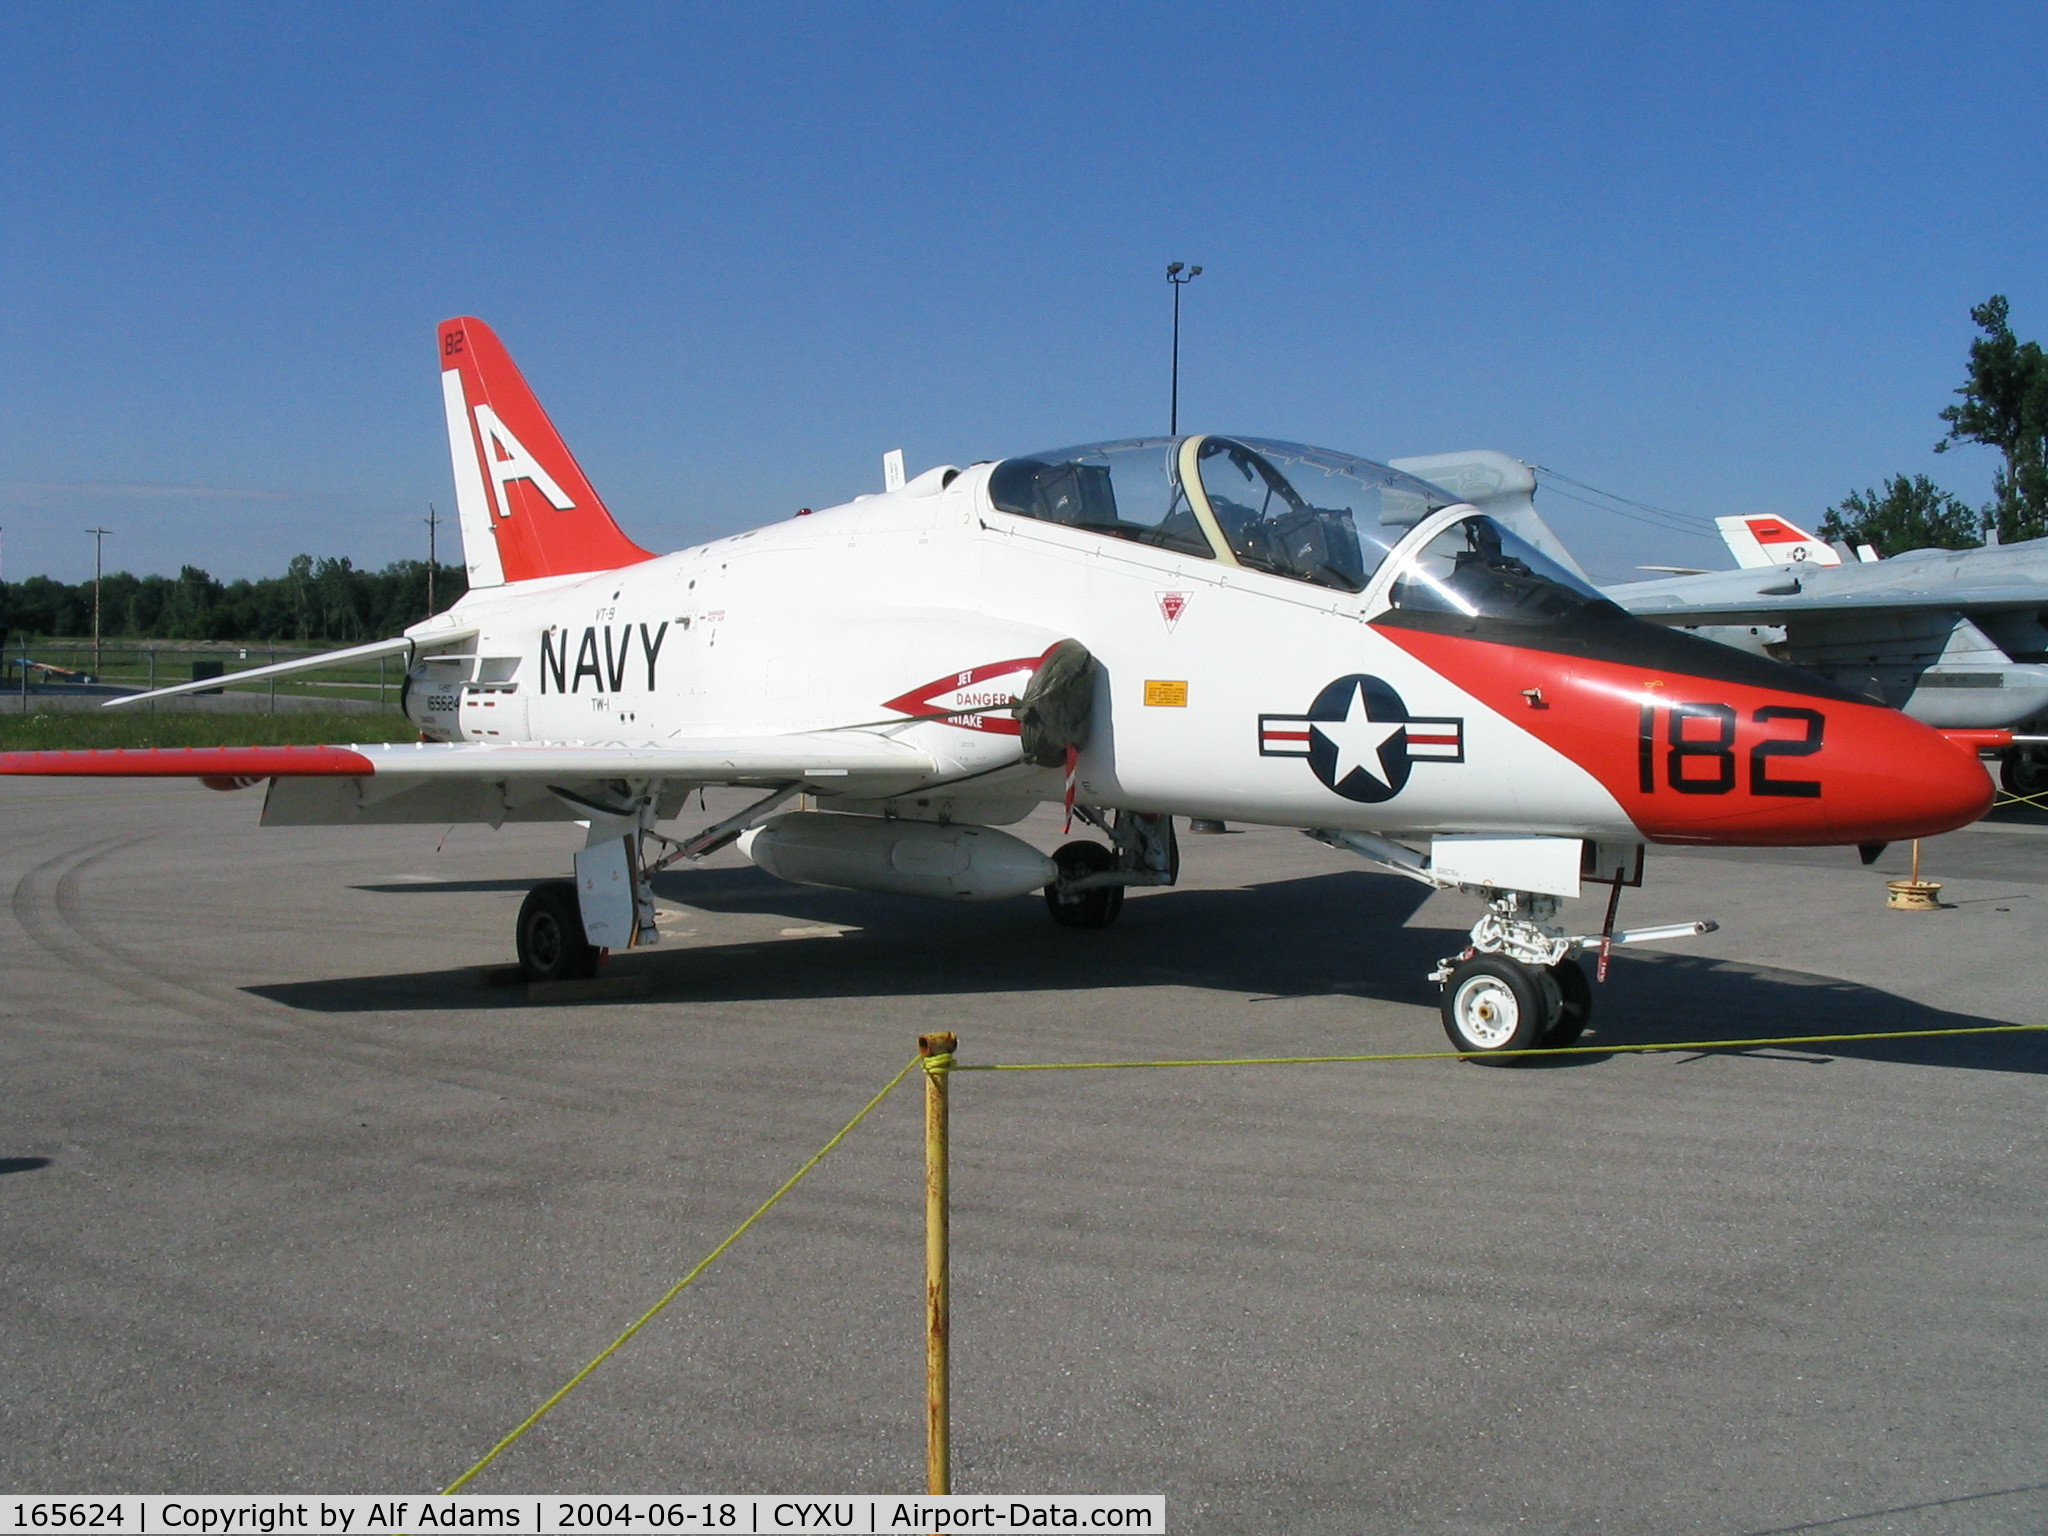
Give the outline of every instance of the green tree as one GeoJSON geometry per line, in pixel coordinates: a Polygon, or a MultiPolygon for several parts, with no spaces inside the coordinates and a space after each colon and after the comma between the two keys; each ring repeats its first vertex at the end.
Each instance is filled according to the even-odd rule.
{"type": "MultiPolygon", "coordinates": [[[[294,557],[284,577],[221,583],[202,570],[187,565],[176,578],[109,573],[103,583],[105,634],[140,639],[348,642],[393,635],[426,616],[426,563],[400,560],[376,572],[357,570],[347,558],[294,557]]],[[[73,637],[91,633],[92,582],[72,586],[39,576],[0,585],[0,624],[18,636],[73,637]]],[[[464,568],[444,565],[437,572],[437,592],[443,608],[466,590],[464,568]]]]}
{"type": "Polygon", "coordinates": [[[2005,462],[1994,478],[1994,500],[1986,510],[1985,524],[1997,526],[2001,543],[2048,535],[2048,360],[2038,342],[2019,342],[2008,324],[2009,304],[2002,294],[1972,308],[1971,318],[1983,334],[1971,343],[1968,380],[1955,391],[1962,401],[1940,412],[1950,431],[1935,447],[1937,453],[1970,441],[1998,448],[2005,462]]]}
{"type": "Polygon", "coordinates": [[[1849,492],[1838,505],[1828,508],[1819,528],[1821,538],[1853,546],[1868,543],[1885,556],[1922,548],[1966,548],[1979,544],[1980,513],[1953,495],[1938,488],[1924,475],[1887,478],[1882,493],[1874,489],[1849,492]]]}

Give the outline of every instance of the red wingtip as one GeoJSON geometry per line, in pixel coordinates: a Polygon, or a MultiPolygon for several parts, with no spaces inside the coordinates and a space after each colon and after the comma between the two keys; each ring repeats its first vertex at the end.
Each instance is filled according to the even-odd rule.
{"type": "Polygon", "coordinates": [[[64,749],[0,753],[0,775],[120,777],[194,777],[203,780],[245,779],[250,782],[269,777],[358,777],[375,775],[375,765],[367,756],[344,747],[317,746],[224,747],[133,749],[64,749]]]}

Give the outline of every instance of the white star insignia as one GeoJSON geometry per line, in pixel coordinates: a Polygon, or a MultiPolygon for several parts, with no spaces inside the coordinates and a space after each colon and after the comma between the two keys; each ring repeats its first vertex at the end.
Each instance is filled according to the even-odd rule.
{"type": "Polygon", "coordinates": [[[1311,729],[1334,746],[1337,756],[1330,784],[1341,784],[1353,770],[1362,769],[1378,782],[1392,788],[1379,756],[1380,749],[1388,739],[1405,727],[1405,721],[1377,722],[1370,719],[1362,684],[1355,686],[1343,721],[1311,721],[1311,729]]]}

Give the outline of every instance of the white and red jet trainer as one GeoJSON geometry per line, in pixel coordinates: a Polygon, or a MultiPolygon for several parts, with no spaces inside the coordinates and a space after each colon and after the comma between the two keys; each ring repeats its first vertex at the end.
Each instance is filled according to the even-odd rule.
{"type": "Polygon", "coordinates": [[[491,330],[469,317],[440,326],[438,348],[470,590],[458,604],[393,640],[238,674],[250,680],[372,655],[408,658],[404,708],[423,733],[419,745],[5,754],[7,774],[192,775],[223,789],[265,782],[264,825],[585,821],[575,880],[537,884],[518,918],[519,961],[534,980],[588,975],[600,951],[655,941],[650,871],[736,840],[757,866],[792,881],[981,901],[1042,890],[1060,923],[1108,924],[1129,886],[1175,883],[1175,815],[1294,827],[1433,886],[1466,890],[1486,904],[1465,951],[1438,967],[1448,1031],[1459,1047],[1487,1053],[1569,1041],[1591,1007],[1579,949],[1705,930],[1696,923],[1584,937],[1556,926],[1558,904],[1588,883],[1639,884],[1644,844],[1867,845],[1947,831],[1983,813],[1992,789],[1971,748],[1808,673],[1632,618],[1499,525],[1435,486],[1363,459],[1294,444],[1206,434],[1097,444],[920,474],[895,490],[662,557],[622,533],[491,330]],[[745,812],[680,844],[655,832],[695,787],[749,785],[764,792],[745,812]],[[998,828],[1061,799],[1103,836],[1046,854],[998,828]],[[780,810],[801,792],[821,810],[780,810]]]}

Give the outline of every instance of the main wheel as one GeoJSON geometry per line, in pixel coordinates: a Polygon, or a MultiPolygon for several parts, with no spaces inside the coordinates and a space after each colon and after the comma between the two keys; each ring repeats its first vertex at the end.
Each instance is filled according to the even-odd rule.
{"type": "Polygon", "coordinates": [[[1458,964],[1444,986],[1441,1007],[1445,1030],[1454,1047],[1461,1052],[1486,1053],[1527,1050],[1537,1047],[1562,1011],[1563,1001],[1557,980],[1547,969],[1535,970],[1498,955],[1479,955],[1458,964]]]}
{"type": "Polygon", "coordinates": [[[2001,785],[2009,794],[2029,798],[2048,790],[2048,755],[2035,748],[2018,748],[2001,758],[1999,773],[2001,785]]]}
{"type": "Polygon", "coordinates": [[[1569,956],[1549,968],[1548,973],[1560,992],[1561,1006],[1557,1019],[1541,1037],[1540,1044],[1543,1048],[1554,1048],[1572,1045],[1581,1037],[1589,1022],[1593,1002],[1592,989],[1581,963],[1575,958],[1569,956]]]}
{"type": "Polygon", "coordinates": [[[520,969],[529,982],[548,982],[590,978],[595,972],[600,952],[585,937],[575,883],[559,880],[540,883],[531,889],[522,904],[517,921],[516,938],[520,969]]]}
{"type": "MultiPolygon", "coordinates": [[[[1064,893],[1056,883],[1045,887],[1044,893],[1048,908],[1054,920],[1062,925],[1083,928],[1107,927],[1119,915],[1126,891],[1120,886],[1104,886],[1078,892],[1064,893]]],[[[1098,843],[1078,840],[1064,845],[1052,856],[1062,878],[1074,878],[1115,869],[1118,862],[1112,850],[1098,843]]]]}

